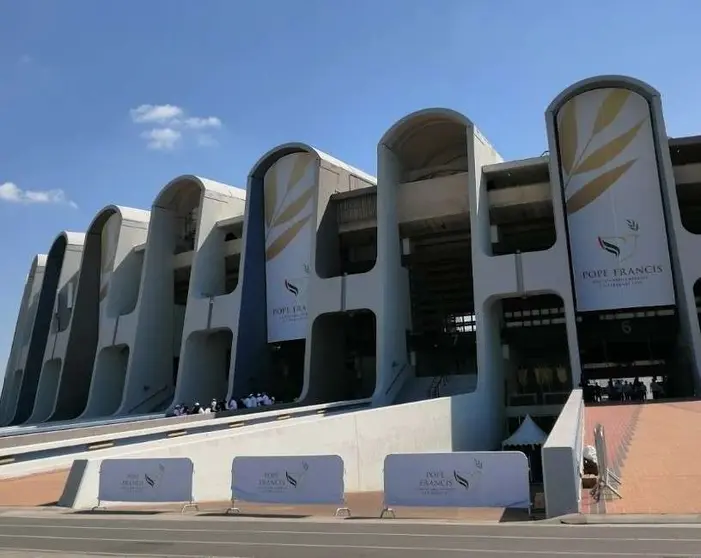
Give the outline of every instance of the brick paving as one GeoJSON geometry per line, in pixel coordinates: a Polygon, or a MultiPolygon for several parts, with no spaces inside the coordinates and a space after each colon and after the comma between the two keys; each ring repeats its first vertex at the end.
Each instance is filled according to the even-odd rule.
{"type": "Polygon", "coordinates": [[[623,499],[612,499],[606,502],[606,512],[617,514],[701,514],[701,449],[698,442],[701,438],[701,400],[692,402],[648,403],[643,406],[628,454],[623,464],[621,477],[623,484],[620,490],[623,499]]]}
{"type": "Polygon", "coordinates": [[[0,479],[0,506],[10,507],[19,506],[43,506],[55,504],[59,499],[68,476],[69,470],[64,469],[52,472],[29,475],[21,477],[6,479],[0,479]]]}

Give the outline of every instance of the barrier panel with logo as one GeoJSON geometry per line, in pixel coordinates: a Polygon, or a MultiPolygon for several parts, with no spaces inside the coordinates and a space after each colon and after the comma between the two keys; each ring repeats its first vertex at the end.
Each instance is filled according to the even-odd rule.
{"type": "Polygon", "coordinates": [[[497,507],[530,509],[529,467],[527,457],[522,452],[501,451],[497,452],[463,452],[407,454],[390,454],[384,460],[384,506],[381,517],[388,513],[395,515],[391,507],[497,507]]]}
{"type": "Polygon", "coordinates": [[[183,503],[183,511],[188,508],[198,508],[194,502],[193,489],[194,464],[189,458],[157,458],[125,459],[106,459],[101,462],[99,474],[98,501],[98,509],[103,502],[140,503],[183,503]]]}
{"type": "Polygon", "coordinates": [[[310,455],[306,456],[236,456],[232,464],[231,497],[232,505],[228,512],[238,513],[239,509],[233,506],[236,501],[255,503],[305,505],[334,505],[339,506],[335,514],[345,512],[350,516],[350,511],[345,505],[344,480],[344,464],[342,458],[336,455],[310,455]]]}

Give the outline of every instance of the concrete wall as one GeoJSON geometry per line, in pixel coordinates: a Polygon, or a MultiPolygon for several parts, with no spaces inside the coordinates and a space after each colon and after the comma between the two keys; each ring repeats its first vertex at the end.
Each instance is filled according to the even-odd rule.
{"type": "MultiPolygon", "coordinates": [[[[236,359],[234,340],[238,334],[242,279],[240,271],[238,284],[232,292],[224,294],[225,266],[223,247],[224,239],[218,223],[244,216],[246,194],[244,190],[200,178],[202,191],[188,298],[181,339],[179,368],[174,403],[183,402],[190,404],[196,401],[209,401],[213,396],[219,399],[230,396],[236,359]],[[223,377],[218,376],[228,350],[232,350],[228,372],[223,377]]],[[[170,188],[178,188],[178,183],[171,183],[170,188]]],[[[240,241],[236,241],[237,248],[240,252],[240,241]]]]}
{"type": "MultiPolygon", "coordinates": [[[[68,342],[73,324],[73,320],[80,273],[80,267],[84,248],[85,234],[65,232],[61,234],[54,244],[63,255],[55,295],[53,314],[46,343],[41,371],[32,414],[26,422],[32,424],[49,420],[55,410],[68,347],[68,342]]],[[[48,258],[52,257],[51,250],[48,258]]]]}
{"type": "Polygon", "coordinates": [[[10,423],[14,425],[24,423],[29,419],[33,412],[44,361],[45,350],[54,319],[54,309],[61,277],[63,264],[68,245],[68,233],[62,233],[54,241],[48,254],[44,271],[44,276],[38,298],[35,318],[27,350],[26,363],[19,394],[16,411],[10,423]]]}
{"type": "MultiPolygon", "coordinates": [[[[232,458],[237,455],[289,455],[336,454],[344,458],[346,491],[379,491],[384,487],[382,474],[384,459],[389,453],[494,450],[489,429],[474,426],[481,421],[480,394],[468,394],[449,398],[440,398],[398,406],[392,406],[322,418],[313,417],[252,427],[219,434],[213,433],[192,437],[199,439],[187,442],[171,440],[151,444],[139,450],[101,452],[104,457],[191,457],[195,466],[195,498],[201,501],[226,500],[230,495],[230,475],[232,458]]],[[[74,502],[74,507],[83,508],[96,505],[99,461],[94,461],[86,471],[74,502]]]]}
{"type": "MultiPolygon", "coordinates": [[[[121,231],[134,225],[145,233],[145,224],[149,218],[147,212],[114,206],[109,206],[99,212],[88,228],[74,297],[74,307],[71,314],[71,326],[67,330],[66,348],[58,383],[55,408],[48,420],[57,421],[74,419],[84,414],[87,408],[95,367],[95,357],[101,337],[105,338],[111,324],[106,318],[111,279],[119,273],[123,260],[124,247],[120,250],[121,231]]],[[[109,383],[110,397],[115,391],[122,392],[118,384],[109,383]]],[[[124,296],[124,292],[117,291],[117,296],[124,296]]],[[[99,390],[100,383],[98,379],[97,385],[99,390]]],[[[111,334],[108,343],[112,342],[111,334]]]]}
{"type": "Polygon", "coordinates": [[[100,263],[99,273],[100,291],[98,300],[90,300],[90,315],[94,318],[97,305],[99,323],[97,340],[93,347],[92,370],[87,400],[80,419],[111,416],[116,412],[122,400],[130,350],[134,346],[136,338],[137,305],[139,296],[144,257],[144,245],[146,241],[150,216],[148,211],[116,206],[108,206],[99,213],[89,229],[88,245],[100,243],[100,255],[94,255],[94,261],[84,263],[92,267],[92,281],[96,281],[95,264],[100,263]]]}
{"type": "Polygon", "coordinates": [[[11,351],[8,360],[0,405],[0,426],[6,425],[14,418],[27,360],[28,351],[37,311],[39,295],[42,287],[47,255],[38,255],[34,257],[26,282],[19,310],[11,351]]]}
{"type": "MultiPolygon", "coordinates": [[[[267,341],[265,244],[263,182],[266,172],[282,157],[295,153],[308,153],[315,158],[316,171],[316,194],[313,198],[312,226],[317,232],[312,239],[307,308],[308,319],[304,371],[304,381],[300,398],[309,404],[333,399],[333,390],[329,391],[338,372],[336,361],[328,361],[328,349],[338,335],[339,327],[320,327],[319,320],[324,321],[331,314],[356,310],[370,310],[378,314],[381,302],[377,266],[368,273],[345,276],[337,276],[338,260],[337,230],[327,211],[331,194],[374,185],[374,178],[308,145],[295,143],[278,146],[267,153],[255,164],[249,176],[242,254],[242,289],[246,294],[241,303],[240,323],[247,325],[239,331],[236,349],[235,380],[232,393],[238,397],[249,392],[252,384],[269,385],[273,378],[267,341]]],[[[378,360],[377,386],[381,381],[383,368],[378,360]]],[[[378,330],[378,351],[382,347],[378,330]]]]}
{"type": "Polygon", "coordinates": [[[376,313],[377,327],[377,387],[373,396],[373,405],[385,405],[393,402],[407,380],[414,375],[407,346],[407,332],[411,330],[411,314],[408,272],[401,262],[402,253],[399,233],[398,206],[399,187],[402,182],[401,171],[401,163],[390,147],[394,133],[394,127],[383,136],[378,145],[377,236],[377,262],[375,268],[379,281],[378,304],[376,313]]]}
{"type": "Polygon", "coordinates": [[[183,335],[207,323],[209,301],[202,302],[202,287],[207,281],[207,251],[203,251],[203,259],[198,258],[197,248],[204,245],[218,218],[230,217],[242,203],[240,191],[220,183],[194,176],[183,176],[175,179],[165,186],[154,202],[151,213],[143,269],[134,325],[134,342],[130,349],[122,400],[115,414],[122,415],[149,411],[162,405],[169,406],[175,394],[177,378],[184,378],[185,385],[193,386],[191,377],[200,371],[195,360],[183,358],[183,335]],[[173,275],[175,268],[183,264],[177,260],[186,260],[191,268],[187,303],[196,301],[178,309],[174,303],[174,282],[173,275]],[[179,238],[185,219],[193,210],[196,227],[195,250],[177,253],[179,238]],[[179,362],[176,379],[174,378],[174,359],[179,356],[179,362]]]}
{"type": "Polygon", "coordinates": [[[580,512],[581,496],[581,479],[583,463],[583,449],[585,418],[585,412],[582,391],[578,389],[572,392],[542,449],[542,461],[547,517],[553,517],[580,512]]]}

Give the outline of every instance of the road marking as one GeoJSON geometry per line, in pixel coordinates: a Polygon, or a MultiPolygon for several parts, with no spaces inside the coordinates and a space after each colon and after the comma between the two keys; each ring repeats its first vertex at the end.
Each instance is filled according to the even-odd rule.
{"type": "MultiPolygon", "coordinates": [[[[574,551],[498,549],[487,549],[471,547],[455,548],[431,547],[414,547],[375,545],[319,544],[297,543],[225,541],[198,540],[176,541],[169,539],[139,539],[76,537],[38,535],[0,534],[0,538],[11,539],[26,539],[60,541],[89,541],[93,543],[107,542],[112,543],[135,544],[153,544],[226,546],[300,548],[346,549],[366,550],[416,551],[424,553],[434,552],[455,553],[475,552],[476,553],[533,555],[548,556],[574,556],[639,557],[690,558],[689,553],[651,552],[599,552],[590,550],[574,551]]],[[[13,547],[4,547],[6,551],[13,547]]],[[[676,542],[671,539],[667,542],[676,542]]]]}
{"type": "MultiPolygon", "coordinates": [[[[468,540],[481,539],[518,540],[524,539],[538,541],[581,541],[604,540],[612,542],[645,542],[658,543],[662,542],[689,543],[701,543],[701,538],[690,539],[670,538],[620,538],[598,539],[591,536],[587,537],[512,535],[490,535],[437,533],[377,532],[370,531],[362,532],[340,531],[309,531],[275,530],[267,529],[259,530],[206,529],[139,527],[100,526],[45,524],[24,525],[18,524],[6,525],[0,524],[0,529],[31,529],[96,530],[142,532],[176,532],[199,533],[223,533],[249,535],[264,534],[272,535],[347,536],[407,537],[412,538],[464,539],[468,540]]],[[[11,536],[10,534],[0,534],[4,537],[11,536]]]]}
{"type": "MultiPolygon", "coordinates": [[[[98,551],[63,551],[21,547],[9,547],[3,550],[15,552],[27,552],[34,553],[64,555],[68,552],[72,555],[77,556],[88,556],[98,558],[101,556],[114,556],[125,557],[124,553],[119,553],[98,551]]],[[[190,554],[178,554],[174,556],[173,554],[136,553],[130,553],[129,558],[211,558],[201,554],[194,555],[190,554]]],[[[232,556],[231,558],[253,558],[255,557],[232,556]]]]}

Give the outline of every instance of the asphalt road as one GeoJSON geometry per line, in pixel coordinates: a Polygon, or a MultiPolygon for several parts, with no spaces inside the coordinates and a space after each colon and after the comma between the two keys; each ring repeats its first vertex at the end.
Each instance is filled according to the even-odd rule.
{"type": "Polygon", "coordinates": [[[45,513],[43,517],[0,516],[0,556],[79,556],[118,556],[175,558],[180,557],[280,558],[442,558],[465,556],[472,558],[566,557],[589,558],[643,557],[686,558],[701,555],[701,526],[578,526],[526,524],[479,525],[431,524],[391,520],[369,522],[357,520],[311,521],[287,521],[233,517],[166,517],[142,516],[120,517],[61,515],[45,513]]]}

